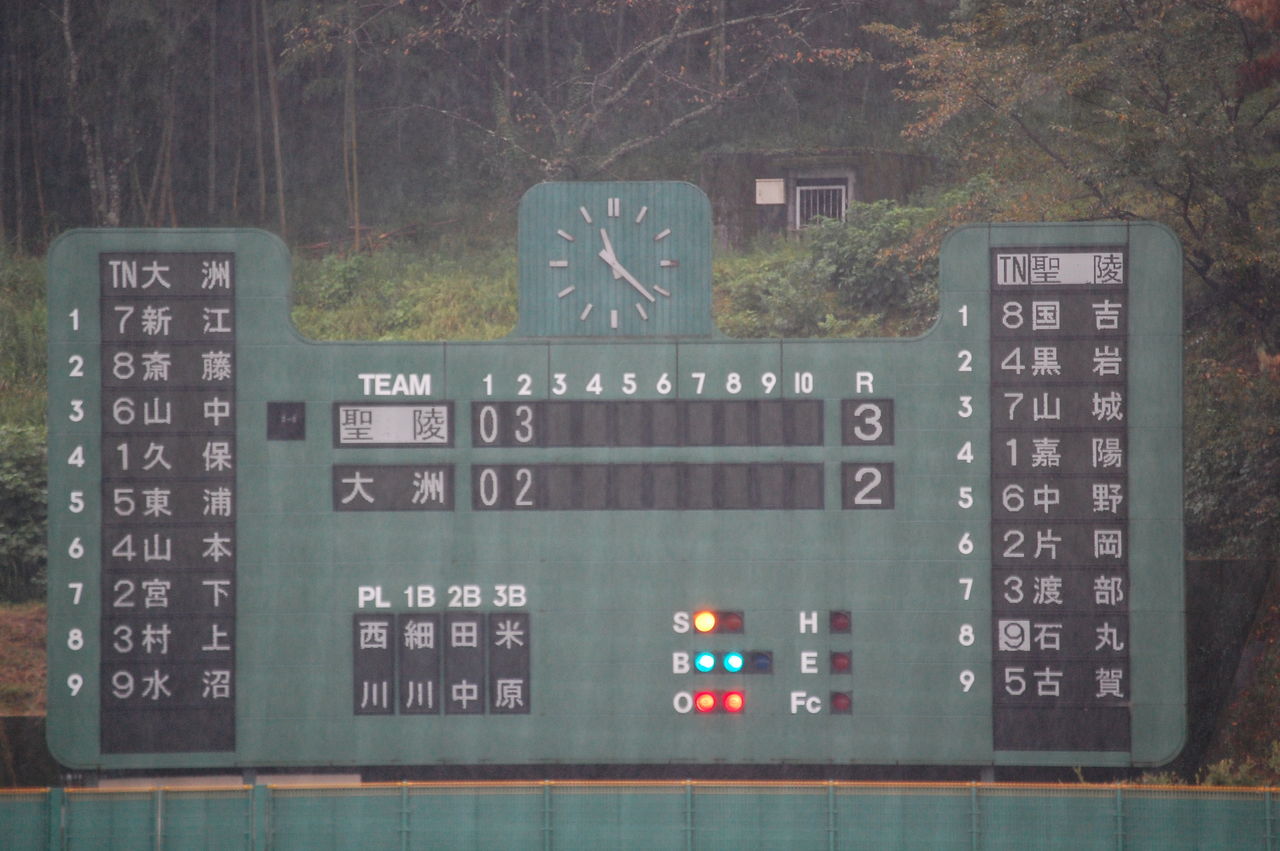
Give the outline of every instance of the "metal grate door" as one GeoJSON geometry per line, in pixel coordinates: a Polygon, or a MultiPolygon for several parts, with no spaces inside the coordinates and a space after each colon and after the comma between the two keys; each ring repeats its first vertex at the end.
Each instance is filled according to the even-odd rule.
{"type": "Polygon", "coordinates": [[[796,189],[796,228],[802,227],[816,217],[843,220],[847,202],[847,189],[845,185],[835,184],[831,185],[799,186],[796,189]]]}

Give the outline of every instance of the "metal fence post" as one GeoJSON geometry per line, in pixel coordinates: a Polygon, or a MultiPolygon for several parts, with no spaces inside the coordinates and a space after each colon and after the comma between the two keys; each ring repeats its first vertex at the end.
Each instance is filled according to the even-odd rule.
{"type": "Polygon", "coordinates": [[[1274,848],[1274,823],[1272,789],[1269,786],[1265,791],[1264,795],[1266,843],[1266,848],[1269,851],[1274,848]]]}
{"type": "Polygon", "coordinates": [[[977,784],[971,781],[970,786],[970,810],[971,822],[970,826],[971,836],[971,850],[976,851],[980,848],[980,817],[977,790],[977,784]]]}
{"type": "Polygon", "coordinates": [[[406,851],[410,846],[410,833],[411,829],[408,802],[408,790],[407,783],[401,781],[400,788],[400,829],[401,839],[400,846],[402,851],[406,851]]]}
{"type": "Polygon", "coordinates": [[[685,780],[685,835],[686,839],[685,844],[686,851],[693,851],[694,847],[694,823],[693,800],[693,788],[691,780],[685,780]]]}
{"type": "Polygon", "coordinates": [[[254,783],[251,796],[252,801],[251,848],[255,851],[267,851],[270,847],[270,815],[269,810],[270,804],[269,789],[262,785],[254,783]]]}
{"type": "Polygon", "coordinates": [[[153,793],[153,826],[154,830],[153,845],[155,851],[163,851],[164,845],[164,807],[165,801],[163,788],[156,788],[153,793]]]}
{"type": "Polygon", "coordinates": [[[551,795],[551,781],[543,781],[543,847],[544,851],[551,851],[553,844],[553,807],[551,795]]]}
{"type": "Polygon", "coordinates": [[[54,787],[48,790],[47,801],[47,810],[48,848],[52,851],[60,851],[66,847],[66,797],[63,787],[54,787]]]}
{"type": "Polygon", "coordinates": [[[837,844],[836,834],[837,830],[835,808],[834,781],[827,781],[827,819],[828,847],[829,851],[835,851],[837,844]]]}
{"type": "Polygon", "coordinates": [[[1123,851],[1125,844],[1124,834],[1123,799],[1123,787],[1117,784],[1114,791],[1115,822],[1116,828],[1116,845],[1117,851],[1123,851]]]}

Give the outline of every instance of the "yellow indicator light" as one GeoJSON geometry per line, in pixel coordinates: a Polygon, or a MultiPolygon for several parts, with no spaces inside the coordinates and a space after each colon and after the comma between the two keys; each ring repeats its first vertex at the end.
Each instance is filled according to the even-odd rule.
{"type": "Polygon", "coordinates": [[[693,623],[695,631],[702,633],[710,632],[715,629],[717,621],[716,613],[710,611],[701,611],[694,614],[693,623]]]}

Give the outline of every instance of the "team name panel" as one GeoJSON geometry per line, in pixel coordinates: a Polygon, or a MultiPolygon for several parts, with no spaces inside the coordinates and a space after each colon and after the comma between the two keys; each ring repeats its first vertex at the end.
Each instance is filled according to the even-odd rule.
{"type": "Polygon", "coordinates": [[[658,194],[626,195],[620,184],[556,207],[548,228],[522,223],[525,240],[547,239],[522,297],[520,334],[492,342],[326,343],[301,339],[291,322],[289,253],[274,237],[252,230],[81,230],[62,236],[49,256],[49,742],[60,762],[83,769],[529,764],[777,764],[1158,765],[1175,755],[1185,738],[1180,249],[1166,228],[1150,224],[994,225],[957,230],[942,246],[937,323],[916,339],[729,340],[700,318],[711,299],[690,273],[698,224],[658,194]]]}

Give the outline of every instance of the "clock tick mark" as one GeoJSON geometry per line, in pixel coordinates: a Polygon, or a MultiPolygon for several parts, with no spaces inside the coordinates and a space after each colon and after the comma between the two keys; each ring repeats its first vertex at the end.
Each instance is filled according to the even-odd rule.
{"type": "Polygon", "coordinates": [[[641,318],[641,319],[646,320],[649,318],[647,313],[643,305],[644,304],[640,302],[635,303],[635,307],[641,318]]]}
{"type": "Polygon", "coordinates": [[[617,329],[619,326],[619,319],[618,312],[615,308],[610,311],[610,327],[613,329],[617,329]]]}
{"type": "Polygon", "coordinates": [[[672,233],[671,228],[666,228],[661,231],[654,237],[654,241],[660,241],[664,239],[672,233]]]}
{"type": "Polygon", "coordinates": [[[647,214],[648,208],[647,206],[642,206],[634,220],[635,223],[638,224],[642,222],[647,214]]]}
{"type": "Polygon", "coordinates": [[[572,242],[576,241],[574,236],[562,229],[558,229],[556,234],[567,241],[572,242]]]}
{"type": "Polygon", "coordinates": [[[585,206],[580,206],[579,211],[586,223],[590,224],[594,223],[590,215],[590,214],[585,206]]]}
{"type": "Polygon", "coordinates": [[[563,298],[575,291],[577,287],[570,285],[557,293],[557,298],[563,298]]]}
{"type": "Polygon", "coordinates": [[[593,307],[593,303],[587,303],[584,309],[580,314],[579,319],[585,321],[588,316],[592,311],[593,307]]]}
{"type": "Polygon", "coordinates": [[[670,291],[658,286],[653,286],[652,289],[659,294],[668,297],[671,295],[670,291]]]}
{"type": "Polygon", "coordinates": [[[568,260],[550,260],[549,263],[549,267],[554,268],[566,268],[570,265],[568,260]]]}

